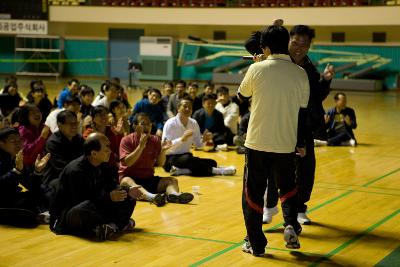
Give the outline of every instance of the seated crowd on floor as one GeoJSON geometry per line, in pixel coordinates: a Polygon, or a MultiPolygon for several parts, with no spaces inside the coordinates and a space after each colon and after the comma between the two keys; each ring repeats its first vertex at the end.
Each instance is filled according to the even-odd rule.
{"type": "MultiPolygon", "coordinates": [[[[91,86],[80,84],[77,79],[71,79],[54,100],[49,100],[43,80],[33,80],[26,98],[19,92],[16,77],[12,76],[6,79],[6,83],[0,94],[0,222],[20,226],[29,226],[50,222],[50,229],[58,234],[69,234],[91,237],[101,240],[108,239],[117,232],[132,229],[136,223],[131,217],[137,200],[147,201],[160,207],[168,203],[190,204],[194,196],[190,193],[180,191],[178,180],[174,177],[160,177],[155,175],[155,167],[161,167],[172,176],[187,175],[202,177],[217,175],[235,175],[236,169],[232,166],[220,167],[214,159],[196,157],[191,152],[192,148],[201,148],[205,151],[228,150],[228,146],[236,145],[239,155],[245,152],[244,144],[250,113],[251,99],[241,99],[230,95],[227,87],[221,86],[214,91],[214,86],[210,81],[205,84],[203,91],[199,92],[200,85],[194,82],[187,85],[185,81],[165,82],[161,89],[150,88],[144,92],[142,99],[131,105],[118,77],[103,82],[97,96],[91,86]]],[[[316,140],[317,144],[338,145],[355,145],[353,130],[357,126],[354,110],[347,107],[345,94],[339,92],[335,97],[336,106],[326,113],[328,140],[316,140]]]]}

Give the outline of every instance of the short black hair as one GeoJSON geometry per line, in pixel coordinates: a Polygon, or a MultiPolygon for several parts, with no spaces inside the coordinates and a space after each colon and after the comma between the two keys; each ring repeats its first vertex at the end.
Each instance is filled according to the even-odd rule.
{"type": "Polygon", "coordinates": [[[218,97],[214,94],[205,94],[202,99],[202,103],[203,103],[208,100],[216,100],[217,98],[218,97]]]}
{"type": "Polygon", "coordinates": [[[30,125],[29,118],[29,112],[35,109],[39,109],[33,104],[27,104],[21,107],[19,112],[18,113],[18,120],[20,124],[21,125],[25,126],[29,126],[30,125]]]}
{"type": "Polygon", "coordinates": [[[104,112],[108,114],[109,110],[105,107],[100,105],[99,106],[95,106],[91,111],[91,114],[90,114],[92,118],[93,120],[96,115],[104,112]]]}
{"type": "Polygon", "coordinates": [[[289,34],[286,28],[282,26],[277,26],[273,25],[268,27],[262,31],[261,36],[260,43],[262,48],[268,48],[271,52],[271,54],[284,54],[288,55],[289,34]]]}
{"type": "Polygon", "coordinates": [[[150,94],[154,92],[157,94],[158,94],[159,98],[163,97],[162,96],[161,91],[156,88],[152,88],[148,90],[148,94],[150,94]]]}
{"type": "Polygon", "coordinates": [[[14,88],[18,89],[18,85],[14,82],[12,82],[8,83],[5,87],[4,86],[3,93],[9,93],[9,90],[10,88],[14,88]]]}
{"type": "Polygon", "coordinates": [[[91,152],[94,151],[100,151],[101,149],[101,143],[99,139],[100,138],[92,138],[89,136],[85,141],[83,145],[84,152],[85,156],[90,156],[91,152]]]}
{"type": "Polygon", "coordinates": [[[35,85],[40,85],[40,88],[43,89],[44,89],[44,84],[42,80],[32,80],[30,83],[30,87],[31,91],[34,91],[35,89],[35,85]]]}
{"type": "Polygon", "coordinates": [[[81,96],[85,96],[89,94],[92,94],[94,97],[94,90],[90,87],[87,85],[80,85],[80,94],[81,96]]]}
{"type": "Polygon", "coordinates": [[[304,35],[309,37],[310,43],[315,36],[315,32],[313,28],[312,30],[309,26],[305,25],[296,25],[291,29],[290,34],[290,36],[297,35],[304,35]]]}
{"type": "Polygon", "coordinates": [[[215,84],[210,81],[208,81],[204,84],[204,88],[209,87],[215,88],[213,87],[216,85],[213,85],[215,84]]]}
{"type": "Polygon", "coordinates": [[[113,116],[114,118],[115,116],[115,114],[113,110],[118,106],[122,104],[123,105],[124,105],[123,102],[117,99],[116,99],[112,101],[111,102],[109,106],[109,111],[113,116]]]}
{"type": "Polygon", "coordinates": [[[229,89],[227,87],[223,86],[222,86],[218,88],[216,92],[217,92],[217,94],[219,93],[224,94],[228,94],[229,96],[229,89]]]}
{"type": "Polygon", "coordinates": [[[175,85],[175,86],[179,84],[183,84],[184,87],[186,87],[186,82],[183,80],[178,80],[175,85]]]}
{"type": "Polygon", "coordinates": [[[75,103],[79,104],[80,105],[81,103],[80,98],[77,96],[67,96],[65,101],[63,105],[64,106],[69,105],[75,103]]]}
{"type": "Polygon", "coordinates": [[[72,117],[77,118],[77,115],[73,112],[69,110],[64,110],[57,114],[56,120],[57,118],[57,123],[64,124],[66,122],[67,118],[72,117]]]}
{"type": "Polygon", "coordinates": [[[75,78],[72,79],[68,81],[68,85],[72,85],[73,82],[74,84],[74,82],[79,85],[79,81],[75,78]]]}
{"type": "Polygon", "coordinates": [[[18,135],[19,137],[19,133],[17,129],[9,127],[4,128],[0,129],[0,141],[4,141],[5,140],[11,135],[18,135]]]}
{"type": "Polygon", "coordinates": [[[171,86],[169,87],[174,87],[173,82],[171,81],[166,81],[168,82],[164,82],[163,87],[167,85],[171,86]]]}
{"type": "Polygon", "coordinates": [[[150,118],[148,114],[143,112],[138,112],[140,113],[136,113],[133,118],[132,123],[133,125],[137,125],[139,121],[138,122],[139,117],[144,117],[149,118],[147,119],[151,122],[150,118]]]}
{"type": "Polygon", "coordinates": [[[197,90],[199,87],[198,83],[194,82],[191,82],[189,85],[189,87],[195,87],[197,90]]]}
{"type": "Polygon", "coordinates": [[[244,46],[248,52],[252,55],[259,54],[263,54],[263,52],[260,45],[261,33],[260,31],[255,31],[257,32],[253,32],[249,38],[245,43],[244,46]]]}
{"type": "Polygon", "coordinates": [[[185,95],[185,96],[179,99],[179,102],[177,107],[179,108],[181,105],[183,101],[189,101],[193,107],[193,101],[190,97],[189,95],[185,95]]]}
{"type": "Polygon", "coordinates": [[[338,100],[340,95],[343,95],[341,96],[346,97],[346,94],[342,92],[337,92],[334,96],[334,100],[338,100]]]}

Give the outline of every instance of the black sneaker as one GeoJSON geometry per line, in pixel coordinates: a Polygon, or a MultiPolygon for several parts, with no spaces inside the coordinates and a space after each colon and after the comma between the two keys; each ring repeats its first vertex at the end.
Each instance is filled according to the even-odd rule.
{"type": "Polygon", "coordinates": [[[113,235],[117,232],[117,230],[116,226],[109,224],[101,224],[103,225],[99,225],[94,229],[96,240],[98,241],[102,241],[111,239],[113,235]]]}
{"type": "Polygon", "coordinates": [[[193,194],[189,193],[181,193],[180,195],[170,194],[167,197],[169,203],[173,203],[186,204],[192,201],[194,197],[193,194]]]}
{"type": "Polygon", "coordinates": [[[161,207],[165,205],[166,203],[166,198],[165,194],[156,194],[152,201],[149,203],[152,203],[156,205],[157,207],[161,207]]]}

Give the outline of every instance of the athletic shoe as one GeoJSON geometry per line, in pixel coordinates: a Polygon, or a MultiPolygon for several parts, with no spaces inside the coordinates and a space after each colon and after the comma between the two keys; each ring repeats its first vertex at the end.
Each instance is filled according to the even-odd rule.
{"type": "Polygon", "coordinates": [[[172,166],[169,173],[170,173],[171,176],[178,176],[179,175],[177,171],[177,168],[174,166],[172,166]]]}
{"type": "Polygon", "coordinates": [[[354,139],[350,139],[350,140],[342,142],[341,143],[340,145],[343,146],[352,146],[352,147],[356,146],[356,141],[354,139]]]}
{"type": "Polygon", "coordinates": [[[133,230],[135,226],[135,221],[131,218],[130,218],[128,223],[127,224],[122,230],[123,231],[127,232],[132,231],[133,231],[133,230]]]}
{"type": "Polygon", "coordinates": [[[216,148],[217,151],[228,151],[228,145],[226,144],[220,144],[222,145],[217,145],[216,148]]]}
{"type": "Polygon", "coordinates": [[[320,146],[325,146],[327,145],[327,141],[322,140],[314,139],[314,145],[315,147],[320,146]]]}
{"type": "Polygon", "coordinates": [[[307,213],[298,213],[297,218],[297,220],[300,224],[309,225],[311,224],[311,220],[310,219],[306,214],[307,213]]]}
{"type": "Polygon", "coordinates": [[[276,206],[272,208],[265,208],[264,206],[263,217],[263,224],[268,224],[272,222],[272,217],[280,212],[276,206]]]}
{"type": "Polygon", "coordinates": [[[39,224],[49,224],[50,220],[50,216],[49,211],[44,211],[46,212],[39,213],[37,217],[37,220],[39,224]]]}
{"type": "Polygon", "coordinates": [[[166,198],[165,194],[156,194],[152,201],[149,203],[153,203],[154,204],[158,207],[164,206],[166,203],[166,198]]]}
{"type": "Polygon", "coordinates": [[[261,253],[254,253],[254,252],[249,241],[247,240],[245,240],[245,242],[242,246],[242,251],[248,253],[249,253],[256,257],[263,257],[265,256],[265,252],[261,253]]]}
{"type": "Polygon", "coordinates": [[[178,195],[172,194],[167,195],[167,199],[169,203],[173,203],[186,204],[192,201],[194,197],[193,194],[189,193],[182,193],[178,195]]]}
{"type": "Polygon", "coordinates": [[[94,229],[96,240],[98,241],[102,241],[111,239],[112,237],[118,230],[116,226],[112,224],[101,224],[103,225],[99,225],[94,229]]]}
{"type": "Polygon", "coordinates": [[[236,168],[233,166],[229,166],[227,167],[221,167],[222,171],[221,170],[221,175],[234,175],[236,172],[236,168]]]}
{"type": "Polygon", "coordinates": [[[285,228],[284,233],[284,239],[286,243],[286,247],[292,249],[298,249],[300,248],[300,244],[298,238],[298,237],[295,231],[291,225],[287,225],[285,228]]]}

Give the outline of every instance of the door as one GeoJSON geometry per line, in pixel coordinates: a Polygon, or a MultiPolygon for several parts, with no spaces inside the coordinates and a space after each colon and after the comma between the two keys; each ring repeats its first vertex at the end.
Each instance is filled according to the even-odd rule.
{"type": "Polygon", "coordinates": [[[110,59],[109,62],[109,77],[119,77],[123,81],[127,81],[129,77],[128,68],[128,60],[130,59],[135,62],[138,62],[139,58],[139,37],[144,35],[144,29],[109,29],[109,37],[108,54],[110,59]]]}

